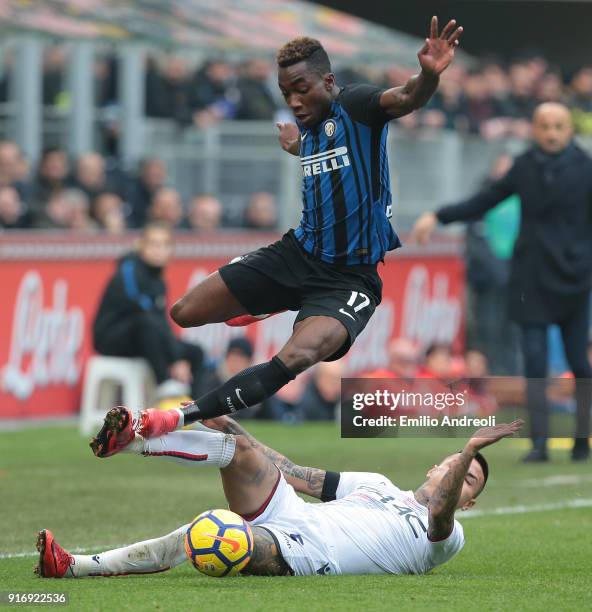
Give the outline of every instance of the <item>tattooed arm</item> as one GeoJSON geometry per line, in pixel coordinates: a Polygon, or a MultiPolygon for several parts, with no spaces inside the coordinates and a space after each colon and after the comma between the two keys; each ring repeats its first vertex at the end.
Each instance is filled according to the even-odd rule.
{"type": "Polygon", "coordinates": [[[431,497],[428,504],[429,517],[428,524],[428,538],[434,542],[446,539],[452,532],[454,524],[454,513],[460,497],[465,476],[477,451],[467,445],[463,451],[454,457],[450,463],[447,471],[431,497]]]}
{"type": "Polygon", "coordinates": [[[481,428],[475,432],[462,451],[455,456],[434,492],[429,498],[428,504],[429,516],[428,538],[432,541],[437,541],[445,539],[451,534],[454,524],[454,513],[460,498],[464,479],[473,459],[480,450],[520,431],[524,422],[521,418],[508,423],[503,423],[493,426],[481,428]]]}
{"type": "Polygon", "coordinates": [[[205,426],[220,431],[237,435],[242,435],[250,441],[252,447],[258,449],[280,469],[288,483],[298,492],[320,499],[325,478],[326,470],[309,467],[303,467],[295,464],[283,455],[259,442],[238,423],[228,416],[203,421],[205,426]]]}
{"type": "Polygon", "coordinates": [[[276,576],[283,576],[292,574],[291,570],[283,558],[271,533],[264,528],[257,526],[253,528],[254,547],[251,559],[241,573],[253,575],[276,576]]]}

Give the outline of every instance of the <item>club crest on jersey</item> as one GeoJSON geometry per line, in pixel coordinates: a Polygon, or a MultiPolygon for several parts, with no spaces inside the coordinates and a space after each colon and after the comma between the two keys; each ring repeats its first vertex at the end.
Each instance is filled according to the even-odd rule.
{"type": "Polygon", "coordinates": [[[330,172],[350,166],[347,147],[344,146],[334,149],[303,157],[301,159],[304,177],[309,177],[318,175],[323,173],[330,172]]]}
{"type": "Polygon", "coordinates": [[[331,137],[335,134],[336,130],[336,125],[335,121],[331,120],[327,120],[324,125],[324,129],[326,136],[330,138],[331,137]]]}

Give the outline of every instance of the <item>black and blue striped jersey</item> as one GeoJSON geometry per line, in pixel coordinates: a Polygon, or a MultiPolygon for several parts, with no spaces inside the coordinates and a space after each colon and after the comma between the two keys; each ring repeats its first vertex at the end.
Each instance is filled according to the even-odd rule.
{"type": "Polygon", "coordinates": [[[402,246],[389,221],[392,203],[387,148],[388,121],[392,118],[380,108],[379,99],[383,90],[371,85],[356,84],[344,87],[332,103],[329,115],[315,127],[307,128],[300,124],[300,156],[303,173],[303,215],[295,236],[306,251],[314,257],[326,262],[342,265],[373,264],[383,259],[386,252],[402,246]]]}

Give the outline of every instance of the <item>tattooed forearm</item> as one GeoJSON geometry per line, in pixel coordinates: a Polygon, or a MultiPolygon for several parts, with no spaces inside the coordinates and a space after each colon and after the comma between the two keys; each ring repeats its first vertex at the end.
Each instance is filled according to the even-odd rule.
{"type": "Polygon", "coordinates": [[[316,498],[320,499],[326,474],[326,470],[315,468],[298,466],[286,458],[275,451],[270,452],[277,456],[275,458],[264,451],[267,456],[274,462],[297,491],[301,492],[316,498]]]}
{"type": "Polygon", "coordinates": [[[429,510],[429,527],[428,536],[433,540],[442,539],[448,536],[452,530],[455,510],[461,493],[464,479],[474,456],[472,452],[465,449],[454,458],[450,463],[447,471],[433,493],[430,497],[428,506],[429,510]]]}
{"type": "Polygon", "coordinates": [[[295,464],[283,455],[259,442],[238,423],[229,417],[225,417],[220,429],[226,433],[245,436],[249,441],[252,447],[258,449],[280,469],[286,479],[297,491],[311,496],[320,499],[325,477],[326,471],[318,468],[304,467],[295,464]]]}
{"type": "Polygon", "coordinates": [[[394,117],[401,117],[425,105],[436,91],[439,81],[438,77],[422,72],[409,78],[405,85],[386,90],[382,95],[380,101],[381,107],[385,109],[387,113],[394,117]]]}
{"type": "Polygon", "coordinates": [[[261,527],[253,527],[254,547],[251,559],[245,568],[241,572],[245,574],[271,576],[278,576],[291,575],[292,573],[289,567],[283,558],[272,535],[265,529],[261,527]]]}

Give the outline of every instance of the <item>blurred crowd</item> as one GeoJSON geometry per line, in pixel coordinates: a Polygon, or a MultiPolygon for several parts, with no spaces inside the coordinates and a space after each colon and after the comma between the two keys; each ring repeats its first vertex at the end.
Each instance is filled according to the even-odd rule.
{"type": "MultiPolygon", "coordinates": [[[[406,381],[408,391],[415,382],[424,379],[434,379],[445,386],[463,380],[472,403],[471,410],[478,414],[489,414],[497,408],[495,400],[486,387],[485,377],[489,374],[487,358],[481,351],[469,350],[463,355],[454,355],[451,345],[443,344],[433,344],[423,351],[416,343],[404,338],[395,338],[389,345],[388,360],[384,367],[376,370],[357,374],[360,378],[374,378],[406,381]]],[[[339,417],[341,386],[341,379],[347,376],[346,359],[332,362],[321,362],[311,370],[299,376],[284,387],[274,396],[260,405],[238,413],[240,418],[273,419],[296,423],[308,420],[332,420],[339,417]]],[[[202,378],[202,391],[206,392],[215,388],[242,370],[253,365],[253,346],[247,338],[241,337],[230,340],[224,358],[217,363],[211,363],[202,378]]]]}
{"type": "MultiPolygon", "coordinates": [[[[569,68],[556,66],[535,51],[524,53],[510,61],[492,57],[479,59],[469,65],[456,62],[443,75],[439,90],[426,108],[405,118],[401,123],[408,128],[454,129],[492,139],[510,135],[520,137],[528,136],[531,113],[538,103],[546,101],[562,101],[572,108],[577,133],[592,134],[592,65],[569,68]]],[[[172,55],[146,56],[145,75],[145,111],[148,117],[171,119],[181,124],[205,128],[220,120],[270,120],[285,107],[277,86],[275,65],[272,59],[256,58],[234,63],[220,58],[201,61],[191,56],[172,55]]],[[[45,49],[42,77],[42,94],[44,107],[67,111],[70,103],[67,69],[70,51],[68,46],[58,45],[45,49]]],[[[106,129],[117,135],[118,76],[119,66],[115,56],[105,53],[98,53],[93,66],[95,107],[109,110],[103,116],[106,129]]],[[[379,86],[388,87],[402,85],[414,73],[413,69],[394,67],[386,71],[364,66],[336,70],[337,82],[341,87],[353,82],[372,82],[379,86]]],[[[0,104],[8,100],[10,65],[13,61],[10,53],[5,52],[0,72],[0,104]]]]}
{"type": "Polygon", "coordinates": [[[252,193],[240,218],[230,218],[223,203],[211,194],[199,192],[185,202],[171,183],[165,163],[159,158],[148,158],[141,163],[136,173],[126,173],[117,168],[109,169],[107,158],[96,152],[88,152],[72,162],[63,149],[45,149],[37,168],[31,171],[17,144],[9,141],[0,141],[0,229],[57,229],[81,232],[103,232],[114,234],[141,227],[149,220],[167,222],[172,228],[203,231],[231,227],[267,230],[275,229],[277,224],[277,209],[274,196],[266,192],[252,193]]]}
{"type": "MultiPolygon", "coordinates": [[[[143,226],[148,219],[165,220],[175,228],[202,229],[233,227],[275,229],[277,221],[276,203],[270,193],[253,193],[244,211],[229,210],[213,194],[201,193],[183,199],[168,175],[164,162],[156,158],[145,159],[133,174],[122,172],[117,161],[118,119],[118,62],[109,54],[97,56],[94,69],[95,99],[103,135],[101,152],[89,152],[72,161],[60,148],[46,148],[36,168],[32,168],[14,142],[0,141],[0,228],[53,228],[116,233],[143,226]]],[[[571,108],[577,133],[592,136],[592,66],[580,67],[568,73],[552,65],[537,53],[531,53],[506,64],[493,59],[485,59],[470,69],[458,62],[447,70],[434,97],[425,108],[397,121],[405,129],[455,130],[489,139],[529,136],[531,111],[541,101],[563,101],[571,108]]],[[[201,63],[176,55],[146,58],[146,116],[171,120],[181,125],[202,129],[224,120],[270,120],[288,117],[276,83],[275,67],[272,61],[253,59],[235,64],[217,58],[201,63]]],[[[42,91],[44,108],[67,112],[70,102],[67,77],[68,47],[56,46],[47,49],[44,58],[42,91]]],[[[342,85],[359,81],[372,82],[385,87],[400,85],[410,77],[413,71],[397,67],[384,71],[366,68],[337,70],[337,82],[342,85]]],[[[8,72],[5,65],[0,75],[0,104],[8,99],[8,72]]],[[[5,63],[12,60],[5,54],[5,63]]]]}
{"type": "MultiPolygon", "coordinates": [[[[452,65],[443,77],[438,91],[426,108],[402,119],[399,123],[408,128],[452,129],[492,139],[510,136],[521,138],[529,137],[531,113],[537,104],[547,101],[565,102],[572,110],[577,131],[582,134],[592,134],[592,66],[580,67],[570,73],[563,72],[538,54],[528,54],[507,64],[489,58],[473,68],[467,68],[458,63],[452,65]]],[[[212,60],[193,70],[185,59],[174,56],[161,61],[149,60],[146,84],[146,111],[148,116],[173,119],[184,124],[192,124],[201,128],[224,119],[270,120],[283,105],[278,90],[273,63],[258,59],[235,65],[219,60],[212,60]]],[[[354,82],[372,82],[379,86],[390,87],[402,85],[414,71],[395,67],[384,72],[370,69],[337,71],[337,83],[342,86],[354,82]]]]}
{"type": "MultiPolygon", "coordinates": [[[[592,135],[592,66],[581,67],[569,73],[551,65],[544,57],[533,54],[515,60],[507,65],[494,60],[484,60],[478,67],[467,69],[455,64],[444,74],[437,92],[428,105],[420,112],[404,118],[401,123],[410,128],[425,127],[441,129],[451,129],[477,135],[486,140],[508,137],[526,138],[530,136],[530,122],[534,108],[542,102],[563,102],[571,109],[576,132],[582,135],[592,135]]],[[[396,84],[405,80],[407,74],[398,70],[389,71],[387,84],[396,84]]]]}

